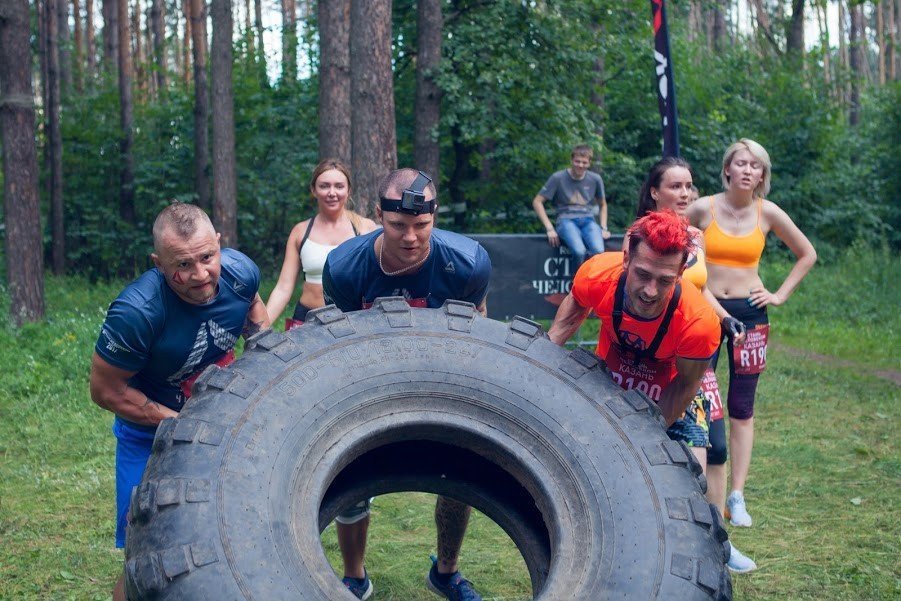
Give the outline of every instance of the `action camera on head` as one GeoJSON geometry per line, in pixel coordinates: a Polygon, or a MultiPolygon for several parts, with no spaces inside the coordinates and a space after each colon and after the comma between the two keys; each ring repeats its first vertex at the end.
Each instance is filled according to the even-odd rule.
{"type": "Polygon", "coordinates": [[[421,171],[419,171],[417,177],[403,193],[400,200],[384,198],[380,198],[380,205],[383,211],[387,211],[398,212],[413,215],[418,215],[426,213],[433,214],[437,207],[435,199],[426,201],[424,191],[431,182],[431,178],[421,171]]]}

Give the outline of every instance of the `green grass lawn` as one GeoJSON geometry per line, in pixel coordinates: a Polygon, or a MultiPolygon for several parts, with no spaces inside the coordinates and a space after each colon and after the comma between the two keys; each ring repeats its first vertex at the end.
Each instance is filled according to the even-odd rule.
{"type": "MultiPolygon", "coordinates": [[[[816,268],[788,304],[771,312],[777,346],[771,353],[759,389],[755,453],[746,493],[755,528],[729,530],[737,546],[757,561],[759,571],[733,578],[737,599],[901,599],[901,518],[897,500],[901,495],[901,457],[898,450],[899,386],[873,372],[898,369],[898,264],[889,255],[852,249],[840,265],[816,268]],[[827,356],[800,356],[790,348],[827,356]]],[[[112,417],[89,401],[87,382],[90,355],[106,306],[119,290],[120,284],[87,285],[83,280],[50,278],[47,283],[48,321],[17,330],[0,326],[0,534],[0,599],[105,599],[121,568],[122,554],[113,548],[113,438],[110,432],[112,417]]],[[[380,496],[375,502],[367,564],[377,588],[376,600],[430,599],[422,583],[434,549],[433,496],[417,493],[380,496]]],[[[489,600],[529,599],[531,592],[523,563],[508,537],[485,516],[475,515],[462,555],[463,570],[489,600]]],[[[335,563],[338,557],[333,528],[322,534],[326,555],[335,563]]],[[[788,267],[776,265],[764,272],[767,283],[774,286],[788,267]]],[[[0,309],[5,313],[8,299],[0,293],[0,309]]]]}

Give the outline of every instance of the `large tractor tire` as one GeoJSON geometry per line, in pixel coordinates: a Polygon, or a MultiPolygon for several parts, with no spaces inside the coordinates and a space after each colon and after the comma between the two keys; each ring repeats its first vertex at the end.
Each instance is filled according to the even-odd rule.
{"type": "Polygon", "coordinates": [[[718,514],[704,499],[705,480],[688,447],[667,439],[662,418],[654,403],[636,391],[623,391],[612,382],[596,356],[583,350],[568,351],[550,342],[538,324],[518,318],[507,324],[481,317],[471,304],[449,301],[440,309],[411,309],[402,298],[382,298],[370,310],[344,314],[332,305],[309,313],[306,325],[285,334],[267,330],[248,341],[244,355],[229,368],[208,368],[195,384],[194,395],[179,416],[160,424],[143,481],[133,492],[126,548],[127,593],[130,599],[353,600],[333,572],[320,543],[320,532],[343,509],[370,496],[403,491],[420,491],[444,495],[476,507],[506,531],[525,559],[536,599],[561,601],[615,599],[730,599],[731,585],[727,568],[728,542],[718,514]]]}

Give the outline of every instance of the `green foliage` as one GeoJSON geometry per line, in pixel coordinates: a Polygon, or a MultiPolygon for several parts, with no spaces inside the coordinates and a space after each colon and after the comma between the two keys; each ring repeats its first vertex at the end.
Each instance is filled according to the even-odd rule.
{"type": "MultiPolygon", "coordinates": [[[[606,186],[612,228],[622,230],[632,221],[638,188],[649,165],[659,158],[661,148],[649,7],[646,0],[558,0],[541,2],[446,0],[441,63],[435,74],[443,95],[441,120],[436,132],[442,159],[441,203],[467,202],[466,220],[441,225],[467,231],[523,232],[540,229],[529,202],[550,174],[568,164],[571,145],[584,142],[593,145],[606,186]]],[[[832,262],[852,239],[897,250],[901,244],[901,210],[894,197],[901,188],[901,165],[895,145],[901,126],[901,83],[863,89],[860,126],[850,128],[834,85],[827,85],[821,73],[822,48],[813,48],[802,67],[795,57],[769,55],[754,39],[741,37],[715,53],[687,32],[687,3],[671,3],[669,15],[683,154],[692,164],[701,193],[718,192],[721,153],[733,140],[748,136],[764,144],[773,158],[772,200],[784,208],[814,243],[823,262],[832,262]]],[[[193,90],[173,76],[166,94],[156,99],[136,90],[134,142],[136,225],[124,223],[119,216],[119,112],[115,82],[105,77],[91,81],[84,92],[67,94],[62,111],[67,257],[70,269],[94,279],[137,273],[148,265],[151,218],[171,198],[193,201],[193,90]]],[[[317,22],[311,18],[299,37],[302,59],[314,69],[314,76],[270,82],[263,57],[249,52],[246,34],[236,41],[234,69],[239,245],[270,274],[281,262],[284,242],[292,225],[310,213],[306,179],[317,158],[317,22]]],[[[415,85],[417,4],[412,0],[399,0],[393,3],[395,90],[399,163],[412,164],[415,85]]],[[[788,250],[772,244],[769,253],[784,257],[788,250]]],[[[45,244],[49,255],[50,222],[45,218],[45,244]]]]}

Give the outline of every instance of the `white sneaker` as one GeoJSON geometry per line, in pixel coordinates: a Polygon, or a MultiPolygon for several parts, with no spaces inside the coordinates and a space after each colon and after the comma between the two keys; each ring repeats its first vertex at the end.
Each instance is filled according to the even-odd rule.
{"type": "Polygon", "coordinates": [[[730,542],[730,555],[727,566],[730,571],[734,573],[747,573],[757,569],[757,565],[754,561],[737,550],[730,542]]]}
{"type": "Polygon", "coordinates": [[[729,496],[726,503],[727,509],[730,516],[730,522],[733,526],[748,527],[752,527],[752,519],[746,509],[746,506],[742,491],[734,490],[729,496]]]}

